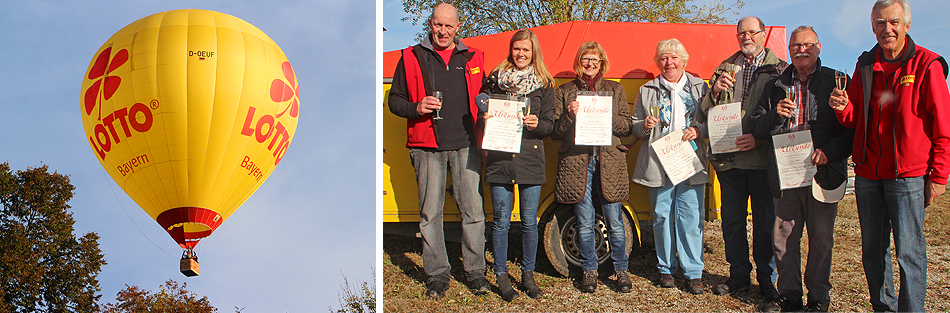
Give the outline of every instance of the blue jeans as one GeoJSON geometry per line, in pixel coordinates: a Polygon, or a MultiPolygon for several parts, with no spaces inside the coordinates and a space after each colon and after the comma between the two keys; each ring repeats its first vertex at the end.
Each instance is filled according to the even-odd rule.
{"type": "Polygon", "coordinates": [[[445,198],[446,174],[450,174],[453,181],[453,196],[461,213],[462,227],[462,247],[463,267],[469,280],[479,277],[484,277],[485,267],[484,247],[485,241],[485,219],[480,186],[480,156],[475,146],[457,150],[439,151],[432,149],[410,148],[411,161],[415,170],[418,187],[420,212],[420,230],[423,246],[423,267],[429,281],[439,280],[447,282],[451,279],[451,268],[446,251],[443,224],[443,207],[445,198]]]}
{"type": "Polygon", "coordinates": [[[625,250],[625,230],[621,214],[623,206],[618,202],[609,202],[604,198],[600,181],[599,157],[591,156],[588,166],[586,189],[584,197],[578,202],[574,204],[574,208],[576,220],[575,227],[578,238],[578,247],[581,254],[583,271],[596,271],[598,267],[595,246],[596,242],[594,237],[595,213],[592,196],[595,194],[599,197],[604,220],[607,228],[609,247],[614,264],[615,271],[626,271],[628,267],[628,257],[625,250]]]}
{"type": "Polygon", "coordinates": [[[773,244],[773,231],[775,216],[772,197],[768,182],[766,170],[729,169],[725,171],[717,172],[721,190],[721,216],[726,260],[730,265],[730,278],[743,282],[748,281],[752,268],[752,264],[749,260],[749,246],[746,229],[748,213],[748,202],[751,196],[751,205],[753,226],[752,239],[752,257],[756,265],[756,280],[760,285],[771,284],[776,281],[777,277],[776,267],[772,248],[773,244]]]}
{"type": "MultiPolygon", "coordinates": [[[[491,183],[490,190],[494,211],[494,217],[492,231],[493,254],[495,261],[494,269],[496,275],[508,273],[507,261],[508,257],[508,236],[513,205],[513,191],[514,185],[491,183]]],[[[518,184],[519,190],[523,254],[522,265],[522,271],[534,271],[539,239],[537,225],[537,215],[541,189],[541,185],[524,185],[518,184]]]]}
{"type": "Polygon", "coordinates": [[[862,235],[863,263],[868,285],[872,307],[877,311],[923,312],[925,303],[927,270],[926,242],[923,232],[925,213],[924,189],[926,185],[926,176],[918,177],[881,180],[872,180],[859,177],[855,178],[855,190],[862,235]],[[893,231],[897,261],[900,269],[900,286],[899,297],[895,297],[890,248],[890,238],[893,231]]]}
{"type": "Polygon", "coordinates": [[[674,274],[677,269],[677,254],[687,279],[701,278],[704,265],[702,241],[703,241],[703,214],[704,184],[690,185],[688,180],[674,186],[668,178],[663,186],[648,188],[648,193],[652,206],[654,235],[656,251],[658,261],[657,268],[661,274],[674,274]]]}

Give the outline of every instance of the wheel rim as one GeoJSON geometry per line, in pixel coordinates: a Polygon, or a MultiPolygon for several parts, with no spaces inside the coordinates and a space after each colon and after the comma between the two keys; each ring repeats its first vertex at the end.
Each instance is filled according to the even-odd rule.
{"type": "MultiPolygon", "coordinates": [[[[575,217],[571,215],[561,228],[561,240],[565,258],[570,263],[577,266],[582,266],[582,259],[578,243],[579,237],[575,227],[576,221],[575,217]]],[[[595,224],[593,229],[594,233],[596,259],[598,264],[604,263],[610,256],[610,250],[607,238],[606,226],[601,215],[595,215],[595,224]]]]}

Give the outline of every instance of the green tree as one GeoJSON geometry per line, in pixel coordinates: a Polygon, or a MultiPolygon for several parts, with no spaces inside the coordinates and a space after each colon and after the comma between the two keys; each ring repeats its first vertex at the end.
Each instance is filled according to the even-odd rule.
{"type": "MultiPolygon", "coordinates": [[[[459,10],[461,24],[457,36],[463,38],[578,20],[596,21],[686,23],[719,24],[732,22],[729,16],[738,15],[744,5],[743,0],[736,0],[731,4],[724,4],[722,0],[699,1],[693,0],[500,0],[451,0],[446,2],[452,4],[459,10]],[[709,2],[698,6],[696,2],[709,2]]],[[[404,11],[410,15],[402,20],[411,20],[414,25],[423,25],[423,31],[418,36],[423,39],[427,31],[425,24],[434,5],[444,1],[438,0],[403,0],[404,11]]]]}
{"type": "MultiPolygon", "coordinates": [[[[340,309],[335,311],[330,310],[331,313],[376,313],[376,286],[374,279],[371,284],[365,281],[357,281],[354,285],[350,285],[347,277],[344,274],[341,286],[340,303],[340,309]]],[[[372,277],[375,277],[375,271],[374,269],[372,277]]]]}
{"type": "Polygon", "coordinates": [[[199,299],[197,294],[186,291],[187,282],[180,285],[175,280],[168,280],[160,287],[160,291],[156,292],[141,289],[137,286],[131,286],[126,285],[126,288],[118,292],[115,304],[109,303],[104,306],[103,312],[108,313],[130,313],[153,312],[177,312],[206,313],[217,312],[216,308],[212,306],[206,295],[199,299]]]}
{"type": "Polygon", "coordinates": [[[98,310],[97,300],[102,296],[96,294],[100,289],[97,276],[106,262],[97,242],[99,238],[96,233],[91,232],[77,238],[73,233],[74,222],[67,203],[73,195],[74,188],[67,175],[48,172],[48,166],[32,168],[14,173],[5,161],[0,166],[0,297],[3,301],[0,305],[0,312],[93,312],[98,310]]]}

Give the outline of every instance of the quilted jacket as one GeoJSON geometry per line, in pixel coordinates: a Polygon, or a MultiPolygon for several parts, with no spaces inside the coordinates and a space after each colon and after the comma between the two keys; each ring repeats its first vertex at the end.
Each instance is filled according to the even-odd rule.
{"type": "Polygon", "coordinates": [[[562,141],[558,153],[558,166],[555,186],[557,202],[570,204],[579,202],[585,194],[588,162],[595,149],[599,150],[600,160],[599,165],[602,190],[595,190],[591,192],[602,192],[605,199],[611,202],[622,202],[629,198],[629,178],[626,159],[629,148],[621,143],[620,137],[632,135],[632,121],[623,86],[615,81],[600,79],[594,83],[594,91],[607,91],[613,93],[613,118],[612,123],[613,133],[612,144],[608,146],[598,146],[574,145],[575,119],[566,112],[566,106],[575,100],[578,92],[589,90],[586,81],[579,78],[558,86],[555,92],[555,127],[551,138],[562,141]]]}

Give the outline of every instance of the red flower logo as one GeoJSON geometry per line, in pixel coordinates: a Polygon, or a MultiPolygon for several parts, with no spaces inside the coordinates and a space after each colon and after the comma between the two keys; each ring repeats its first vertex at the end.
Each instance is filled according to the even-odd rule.
{"type": "Polygon", "coordinates": [[[271,87],[270,94],[272,101],[277,102],[285,102],[289,100],[292,100],[288,107],[275,116],[278,118],[290,110],[290,116],[296,118],[299,112],[299,87],[296,82],[294,72],[289,62],[283,62],[282,67],[284,76],[288,83],[286,83],[282,80],[278,79],[273,80],[271,87]]]}
{"type": "MultiPolygon", "coordinates": [[[[89,115],[99,102],[100,96],[100,90],[104,87],[102,94],[105,100],[109,100],[114,94],[118,88],[121,82],[121,78],[117,76],[104,76],[112,72],[127,62],[129,58],[128,50],[124,49],[119,50],[110,62],[111,50],[111,46],[102,51],[89,71],[88,75],[88,79],[99,79],[86,90],[84,97],[84,106],[86,114],[89,115]]],[[[100,106],[99,118],[101,121],[101,108],[100,106]]]]}

